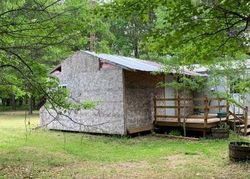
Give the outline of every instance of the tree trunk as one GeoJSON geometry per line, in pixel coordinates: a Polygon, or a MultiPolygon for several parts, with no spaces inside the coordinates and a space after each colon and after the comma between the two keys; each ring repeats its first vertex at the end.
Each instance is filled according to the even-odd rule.
{"type": "Polygon", "coordinates": [[[11,102],[12,110],[16,110],[16,102],[15,95],[13,93],[11,96],[11,101],[10,99],[11,102]]]}
{"type": "Polygon", "coordinates": [[[18,102],[19,102],[18,105],[21,106],[23,105],[23,98],[20,98],[18,102]]]}
{"type": "Polygon", "coordinates": [[[139,58],[139,54],[138,45],[138,41],[135,41],[134,44],[134,54],[135,58],[139,58]]]}
{"type": "Polygon", "coordinates": [[[24,98],[24,104],[27,105],[28,105],[29,101],[28,103],[28,98],[30,98],[26,95],[24,98]]]}
{"type": "Polygon", "coordinates": [[[89,49],[90,51],[95,52],[96,48],[95,50],[95,44],[96,38],[95,33],[92,32],[90,35],[90,40],[89,44],[90,42],[89,49]]]}
{"type": "Polygon", "coordinates": [[[9,97],[7,100],[6,98],[6,106],[10,106],[10,102],[11,104],[10,99],[9,97]]]}
{"type": "Polygon", "coordinates": [[[31,97],[33,96],[29,97],[29,114],[33,114],[33,110],[34,106],[33,97],[31,97]]]}

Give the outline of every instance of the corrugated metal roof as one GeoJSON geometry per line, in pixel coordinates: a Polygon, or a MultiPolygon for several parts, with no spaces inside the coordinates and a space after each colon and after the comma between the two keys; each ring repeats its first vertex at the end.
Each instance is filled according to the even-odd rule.
{"type": "MultiPolygon", "coordinates": [[[[102,53],[98,54],[94,52],[85,51],[85,53],[92,55],[103,60],[109,61],[110,63],[115,64],[122,67],[123,68],[131,70],[139,71],[152,72],[162,71],[164,66],[161,64],[155,62],[144,60],[140,60],[140,59],[122,56],[116,55],[104,54],[102,53]]],[[[200,76],[205,76],[205,75],[197,73],[193,71],[189,70],[185,70],[180,73],[182,73],[186,75],[195,76],[195,75],[200,76]]],[[[174,71],[171,73],[175,73],[174,71]]]]}
{"type": "Polygon", "coordinates": [[[162,68],[160,64],[154,63],[145,63],[145,61],[134,58],[121,56],[117,55],[103,54],[97,54],[93,52],[85,51],[87,53],[94,56],[104,60],[111,61],[109,62],[114,63],[123,67],[125,67],[132,70],[146,71],[149,72],[159,71],[162,68]]]}

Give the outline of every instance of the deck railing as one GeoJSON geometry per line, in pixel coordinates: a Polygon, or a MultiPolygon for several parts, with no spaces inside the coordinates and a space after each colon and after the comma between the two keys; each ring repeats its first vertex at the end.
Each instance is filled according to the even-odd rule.
{"type": "Polygon", "coordinates": [[[243,133],[246,137],[247,133],[248,125],[248,106],[245,107],[240,105],[237,105],[237,107],[241,109],[243,111],[242,116],[243,117],[240,117],[234,113],[230,111],[229,110],[229,115],[227,116],[232,115],[234,118],[234,131],[236,131],[236,120],[240,121],[238,122],[244,124],[244,128],[243,133]]]}
{"type": "MultiPolygon", "coordinates": [[[[197,118],[202,119],[200,118],[204,119],[204,127],[208,126],[207,125],[208,119],[216,117],[214,116],[209,116],[209,113],[210,109],[218,109],[218,112],[225,111],[227,115],[226,116],[226,121],[228,121],[231,114],[234,118],[234,121],[237,120],[241,122],[244,126],[243,134],[247,136],[248,124],[248,109],[247,105],[246,107],[238,105],[237,106],[242,109],[243,112],[242,117],[237,116],[234,112],[229,111],[230,106],[228,102],[225,98],[207,97],[207,96],[199,98],[194,98],[182,97],[178,96],[174,98],[163,98],[155,96],[154,99],[154,118],[156,122],[158,118],[177,118],[178,123],[180,124],[181,122],[181,118],[187,118],[191,117],[186,114],[182,114],[181,109],[187,109],[191,108],[194,112],[194,109],[198,109],[203,110],[203,114],[202,112],[201,115],[196,115],[198,116],[192,115],[191,118],[193,119],[197,118]],[[186,104],[185,101],[194,101],[192,102],[198,101],[202,103],[204,104],[195,105],[193,104],[191,105],[183,105],[183,101],[186,104]],[[166,113],[167,109],[175,109],[175,115],[170,115],[166,113]],[[158,109],[166,109],[165,114],[158,114],[158,109]],[[175,105],[167,105],[165,104],[169,101],[173,101],[175,105]],[[212,100],[213,102],[217,101],[217,105],[211,105],[212,100]],[[160,106],[159,102],[161,102],[160,106]]],[[[237,122],[234,122],[234,126],[235,124],[237,122]]]]}
{"type": "Polygon", "coordinates": [[[245,123],[244,128],[244,135],[246,136],[247,135],[248,123],[248,107],[247,105],[244,109],[244,125],[245,123]]]}
{"type": "MultiPolygon", "coordinates": [[[[229,112],[229,105],[226,99],[222,98],[209,98],[205,96],[206,97],[196,98],[187,98],[178,96],[175,98],[160,98],[156,96],[154,98],[154,113],[155,121],[157,121],[157,118],[177,118],[179,124],[180,122],[181,124],[181,118],[189,118],[189,117],[184,110],[184,115],[181,114],[181,109],[186,109],[190,108],[195,109],[199,109],[203,110],[203,115],[195,116],[190,117],[193,118],[200,118],[204,119],[204,125],[206,128],[207,124],[207,120],[210,118],[214,118],[214,116],[209,116],[209,110],[212,109],[219,109],[219,111],[220,111],[225,108],[226,113],[228,114],[229,112]],[[157,109],[176,109],[175,115],[161,114],[159,115],[157,111],[159,110],[157,109]],[[184,102],[184,104],[188,101],[198,101],[203,102],[203,104],[195,105],[183,105],[184,102]],[[160,105],[157,103],[162,102],[166,102],[169,101],[174,101],[174,105],[160,105]],[[210,105],[211,101],[218,101],[218,105],[210,105]],[[221,104],[222,101],[225,101],[226,104],[222,105],[221,104]]],[[[228,119],[228,115],[227,115],[227,119],[228,119]]]]}

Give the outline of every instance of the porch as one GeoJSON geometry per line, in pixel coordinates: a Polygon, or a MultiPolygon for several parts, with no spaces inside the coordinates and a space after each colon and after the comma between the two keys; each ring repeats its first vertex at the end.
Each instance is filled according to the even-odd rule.
{"type": "Polygon", "coordinates": [[[157,127],[181,127],[185,124],[186,129],[196,131],[202,131],[204,136],[205,136],[207,132],[210,132],[211,128],[218,126],[221,123],[229,123],[236,131],[237,125],[240,125],[240,132],[246,135],[250,132],[249,128],[248,116],[247,111],[247,107],[242,107],[243,111],[243,114],[236,114],[230,111],[230,106],[226,99],[220,98],[211,98],[207,97],[195,98],[187,98],[178,96],[175,98],[161,98],[156,96],[154,99],[154,125],[157,127]]]}

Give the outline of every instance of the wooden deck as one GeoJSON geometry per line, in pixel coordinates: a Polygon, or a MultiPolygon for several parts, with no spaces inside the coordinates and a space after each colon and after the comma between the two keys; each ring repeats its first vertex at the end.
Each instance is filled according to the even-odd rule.
{"type": "MultiPolygon", "coordinates": [[[[199,129],[216,127],[220,122],[226,122],[227,120],[226,116],[220,119],[221,118],[215,117],[218,115],[212,114],[208,114],[209,118],[207,120],[207,125],[205,128],[204,123],[205,125],[204,118],[205,117],[198,115],[196,115],[190,116],[185,119],[186,125],[187,128],[192,129],[199,129]]],[[[184,122],[184,118],[180,118],[180,122],[179,123],[178,118],[157,118],[156,122],[155,120],[155,125],[158,126],[166,126],[177,127],[182,126],[183,122],[184,122]]]]}
{"type": "Polygon", "coordinates": [[[218,126],[222,122],[230,122],[232,116],[233,120],[235,126],[237,120],[240,125],[244,126],[239,128],[245,136],[250,132],[250,127],[248,119],[248,107],[241,107],[244,113],[239,116],[229,110],[229,104],[227,100],[222,98],[210,98],[206,97],[198,98],[181,98],[179,95],[175,98],[160,98],[154,97],[154,114],[155,119],[154,124],[158,127],[164,126],[165,127],[181,127],[185,124],[187,130],[195,130],[204,131],[203,135],[212,128],[218,126]],[[214,114],[210,113],[211,109],[213,110],[215,109],[219,112],[225,113],[225,116],[218,117],[218,113],[214,114]],[[216,105],[210,105],[212,101],[217,101],[216,105]],[[199,105],[195,105],[194,101],[198,101],[199,105]],[[198,109],[198,114],[194,115],[195,111],[197,112],[198,109]]]}
{"type": "Polygon", "coordinates": [[[218,126],[222,122],[228,121],[228,115],[226,117],[218,118],[216,114],[209,114],[210,109],[217,109],[220,111],[224,111],[228,114],[229,108],[228,102],[223,99],[219,98],[209,98],[205,97],[199,98],[181,98],[179,95],[175,98],[159,98],[155,97],[154,100],[155,119],[154,123],[156,127],[181,127],[185,124],[186,129],[188,130],[203,131],[203,135],[205,136],[207,131],[214,127],[218,126]],[[218,104],[214,106],[210,105],[211,100],[217,100],[218,104]],[[194,115],[193,113],[198,110],[198,114],[194,115]],[[197,103],[193,102],[197,100],[199,105],[195,105],[197,103]]]}

